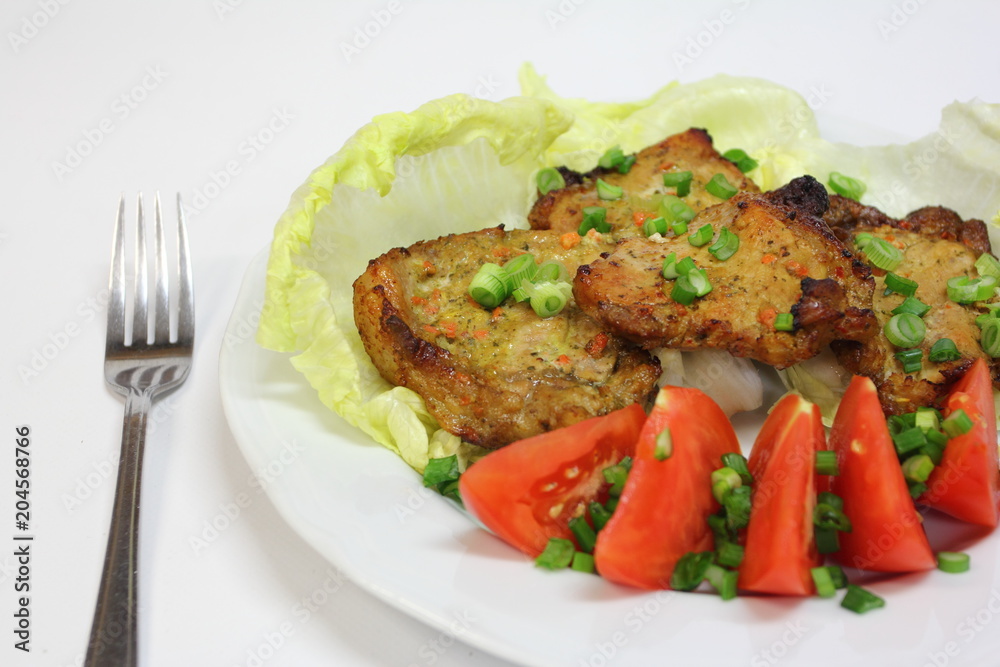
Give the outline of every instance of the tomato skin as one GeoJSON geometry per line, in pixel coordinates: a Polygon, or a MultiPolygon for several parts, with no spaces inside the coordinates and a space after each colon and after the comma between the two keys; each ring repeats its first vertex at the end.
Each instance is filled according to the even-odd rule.
{"type": "Polygon", "coordinates": [[[963,409],[973,422],[973,427],[969,432],[948,441],[940,465],[936,466],[927,482],[928,490],[919,498],[920,502],[967,522],[993,527],[998,526],[998,491],[1000,484],[997,449],[997,426],[990,373],[984,360],[978,359],[960,380],[955,384],[945,400],[943,412],[946,416],[959,409],[963,409]]]}
{"type": "Polygon", "coordinates": [[[719,508],[711,492],[711,472],[720,467],[722,454],[740,451],[738,440],[728,418],[714,401],[697,389],[666,386],[658,394],[655,405],[640,434],[633,465],[616,510],[598,537],[594,553],[596,568],[603,577],[612,581],[645,589],[667,589],[676,563],[686,552],[712,550],[714,541],[705,519],[719,508]],[[673,450],[669,458],[657,461],[655,454],[657,437],[666,428],[670,428],[673,450]]]}
{"type": "Polygon", "coordinates": [[[746,534],[744,559],[739,569],[739,588],[756,592],[787,595],[812,595],[815,589],[810,570],[820,564],[821,558],[815,546],[813,516],[816,500],[815,452],[824,449],[826,444],[819,408],[796,394],[788,394],[775,405],[758,434],[747,465],[754,478],[751,515],[746,534]]]}
{"type": "Polygon", "coordinates": [[[832,556],[842,564],[861,569],[883,572],[905,572],[933,569],[937,562],[929,545],[919,516],[909,493],[873,382],[867,377],[855,376],[849,385],[839,406],[830,434],[830,445],[837,454],[840,475],[833,477],[833,491],[843,499],[845,513],[852,523],[852,533],[840,533],[840,550],[832,556]]]}
{"type": "Polygon", "coordinates": [[[469,467],[460,478],[459,489],[465,507],[500,538],[532,557],[540,555],[551,537],[573,539],[567,524],[571,518],[582,515],[588,502],[597,498],[604,485],[603,469],[634,453],[635,444],[647,415],[639,404],[513,443],[491,453],[469,467]]]}

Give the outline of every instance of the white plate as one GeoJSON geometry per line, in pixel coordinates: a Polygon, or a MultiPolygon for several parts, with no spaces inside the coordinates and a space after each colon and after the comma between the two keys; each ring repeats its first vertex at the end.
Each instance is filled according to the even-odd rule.
{"type": "Polygon", "coordinates": [[[936,572],[891,578],[866,584],[887,600],[886,608],[859,616],[840,608],[836,600],[747,597],[725,602],[710,594],[635,591],[592,576],[569,571],[551,573],[534,568],[528,559],[480,528],[456,506],[424,489],[418,476],[402,461],[325,408],[286,356],[262,349],[252,341],[261,307],[267,254],[263,252],[251,263],[228,327],[220,358],[220,387],[226,415],[236,439],[254,471],[266,471],[266,491],[287,522],[334,565],[370,592],[433,627],[489,652],[526,665],[616,666],[666,664],[697,665],[935,665],[995,664],[1000,645],[1000,587],[996,536],[984,539],[950,521],[928,517],[936,548],[961,548],[972,554],[973,570],[961,576],[936,572]]]}

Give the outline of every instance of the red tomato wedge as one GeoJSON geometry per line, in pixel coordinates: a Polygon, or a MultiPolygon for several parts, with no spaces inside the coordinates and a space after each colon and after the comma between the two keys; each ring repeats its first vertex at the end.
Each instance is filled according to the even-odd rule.
{"type": "Polygon", "coordinates": [[[587,503],[597,498],[604,484],[603,469],[632,454],[647,414],[639,404],[513,443],[489,454],[468,468],[460,478],[459,489],[465,507],[482,521],[484,525],[509,544],[534,557],[540,554],[551,537],[573,539],[568,524],[570,519],[584,514],[587,503]]]}
{"type": "Polygon", "coordinates": [[[946,446],[940,465],[936,466],[927,482],[928,490],[919,498],[920,502],[967,522],[993,527],[999,525],[997,504],[1000,481],[998,470],[997,426],[990,372],[984,360],[979,359],[953,387],[945,401],[943,411],[946,416],[962,408],[973,422],[973,427],[969,432],[951,439],[946,446]]]}
{"type": "Polygon", "coordinates": [[[797,394],[788,394],[774,406],[757,436],[747,465],[754,478],[751,513],[746,535],[744,559],[739,569],[739,588],[756,592],[789,595],[812,595],[815,589],[810,570],[822,562],[815,545],[813,516],[816,500],[815,452],[825,448],[825,437],[819,408],[797,394]]]}
{"type": "Polygon", "coordinates": [[[839,406],[830,434],[830,446],[836,452],[840,474],[833,478],[833,491],[843,499],[844,512],[852,524],[852,532],[839,534],[840,550],[832,556],[842,564],[866,570],[885,572],[907,572],[935,568],[936,561],[908,490],[874,385],[868,377],[855,376],[849,385],[839,406]]]}
{"type": "Polygon", "coordinates": [[[712,550],[713,538],[705,519],[720,508],[711,492],[711,473],[722,466],[721,455],[740,452],[738,440],[726,415],[707,395],[696,389],[667,386],[661,390],[639,437],[632,468],[615,511],[607,525],[599,532],[594,552],[596,569],[604,577],[612,581],[646,589],[667,589],[675,564],[686,552],[712,550]],[[663,460],[656,459],[657,436],[667,428],[671,429],[672,453],[663,460]]]}

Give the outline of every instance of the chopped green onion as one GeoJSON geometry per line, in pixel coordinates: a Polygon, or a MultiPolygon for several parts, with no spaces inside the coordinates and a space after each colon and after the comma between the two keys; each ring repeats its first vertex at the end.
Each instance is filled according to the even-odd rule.
{"type": "Polygon", "coordinates": [[[814,532],[818,553],[825,554],[836,553],[839,549],[839,532],[834,529],[826,529],[817,527],[814,532]]]}
{"type": "Polygon", "coordinates": [[[723,466],[730,468],[738,473],[744,485],[753,485],[754,479],[748,468],[748,464],[747,460],[742,454],[736,453],[727,453],[722,455],[721,460],[723,466]]]}
{"type": "Polygon", "coordinates": [[[884,327],[884,333],[891,343],[898,347],[909,348],[920,344],[924,339],[926,332],[926,326],[921,318],[911,313],[900,313],[891,317],[884,327]]]}
{"type": "Polygon", "coordinates": [[[677,561],[670,580],[670,587],[674,590],[687,591],[695,590],[705,578],[705,574],[712,562],[713,552],[707,551],[705,552],[688,552],[677,561]]]}
{"type": "Polygon", "coordinates": [[[943,571],[949,573],[962,573],[970,570],[970,557],[967,553],[959,552],[942,551],[937,553],[938,568],[943,571]]]}
{"type": "Polygon", "coordinates": [[[908,374],[913,374],[920,371],[922,367],[922,359],[923,351],[919,348],[911,348],[909,349],[901,350],[895,353],[895,358],[900,361],[904,372],[908,374]]]}
{"type": "Polygon", "coordinates": [[[667,233],[667,225],[665,219],[662,217],[656,217],[652,218],[647,218],[642,225],[642,230],[645,236],[648,237],[658,233],[662,236],[667,233]]]}
{"type": "Polygon", "coordinates": [[[661,199],[658,209],[659,213],[667,220],[669,226],[678,234],[685,233],[687,229],[687,223],[693,219],[696,214],[693,208],[677,196],[673,195],[666,195],[661,199]],[[683,230],[678,232],[677,229],[683,227],[683,230]]]}
{"type": "Polygon", "coordinates": [[[794,331],[794,316],[790,313],[780,313],[776,315],[774,322],[774,329],[778,331],[787,331],[789,332],[794,331]]]}
{"type": "Polygon", "coordinates": [[[658,461],[663,461],[669,459],[673,452],[673,446],[671,432],[668,427],[662,430],[656,437],[653,457],[658,461]]]}
{"type": "Polygon", "coordinates": [[[734,568],[738,567],[742,562],[745,553],[745,549],[742,545],[729,541],[724,541],[717,546],[716,555],[717,562],[721,565],[734,568]]]}
{"type": "Polygon", "coordinates": [[[535,560],[536,566],[551,570],[563,569],[569,567],[576,551],[575,546],[571,540],[562,538],[550,538],[544,550],[535,560]]]}
{"type": "Polygon", "coordinates": [[[826,598],[833,597],[836,593],[836,587],[829,571],[826,567],[822,567],[811,568],[810,572],[817,591],[817,596],[826,598]]]}
{"type": "Polygon", "coordinates": [[[625,156],[620,146],[616,145],[606,151],[598,161],[599,166],[606,169],[610,169],[616,167],[624,161],[625,156]]]}
{"type": "Polygon", "coordinates": [[[911,296],[907,296],[899,305],[890,312],[895,315],[907,313],[913,314],[919,317],[923,317],[930,309],[930,306],[921,301],[915,297],[911,296]]]}
{"type": "Polygon", "coordinates": [[[747,173],[758,166],[758,162],[749,156],[744,150],[736,148],[726,151],[723,155],[724,158],[733,162],[742,173],[747,173]]]}
{"type": "Polygon", "coordinates": [[[671,252],[664,260],[661,271],[661,275],[668,280],[672,280],[676,278],[680,275],[677,269],[678,260],[675,252],[671,252]]]}
{"type": "Polygon", "coordinates": [[[585,236],[592,228],[601,233],[606,233],[611,231],[611,225],[606,220],[607,210],[603,207],[596,206],[592,207],[584,207],[582,211],[583,215],[583,219],[578,229],[578,235],[585,236]]]}
{"type": "Polygon", "coordinates": [[[857,234],[854,238],[854,242],[857,247],[862,250],[870,244],[874,237],[871,233],[866,232],[862,232],[857,234]]]}
{"type": "Polygon", "coordinates": [[[915,482],[926,482],[935,466],[930,457],[925,454],[919,454],[910,457],[902,463],[902,469],[905,479],[915,482]]]}
{"type": "Polygon", "coordinates": [[[733,538],[728,530],[725,508],[718,512],[707,517],[706,521],[713,535],[713,541],[717,552],[725,545],[733,542],[733,538]]]}
{"type": "Polygon", "coordinates": [[[880,597],[854,584],[847,585],[847,592],[841,602],[841,607],[860,614],[885,606],[885,601],[880,597]]]}
{"type": "Polygon", "coordinates": [[[928,357],[929,361],[937,363],[955,361],[961,358],[961,354],[959,353],[955,344],[950,338],[943,338],[938,340],[931,346],[928,357]]]}
{"type": "Polygon", "coordinates": [[[814,507],[813,517],[813,521],[816,526],[821,529],[830,529],[845,532],[852,532],[852,525],[849,519],[843,511],[832,505],[824,503],[819,503],[814,507]]]}
{"type": "Polygon", "coordinates": [[[616,200],[621,198],[623,194],[623,190],[622,187],[613,185],[606,182],[602,179],[598,178],[596,183],[596,187],[598,198],[602,200],[616,200]]]}
{"type": "Polygon", "coordinates": [[[751,508],[751,488],[748,486],[741,486],[732,489],[729,493],[724,496],[722,504],[726,512],[726,525],[728,529],[734,531],[744,528],[748,525],[751,508]]]}
{"type": "Polygon", "coordinates": [[[917,500],[923,493],[925,493],[928,487],[926,483],[914,482],[907,479],[907,483],[909,494],[913,500],[917,500]]]}
{"type": "Polygon", "coordinates": [[[712,472],[710,478],[713,495],[718,502],[722,503],[725,496],[734,489],[742,486],[742,480],[739,474],[731,468],[723,467],[712,472]]]}
{"type": "Polygon", "coordinates": [[[617,165],[617,169],[621,174],[625,174],[629,172],[631,168],[636,162],[636,155],[628,155],[617,165]]]}
{"type": "Polygon", "coordinates": [[[594,573],[596,572],[594,560],[594,556],[588,553],[580,552],[575,552],[569,569],[585,573],[594,573]]]}
{"type": "Polygon", "coordinates": [[[836,452],[827,450],[822,450],[815,453],[815,466],[816,474],[837,476],[835,475],[839,475],[839,467],[837,459],[836,452]]]}
{"type": "Polygon", "coordinates": [[[942,423],[942,429],[951,439],[967,433],[972,429],[973,423],[971,419],[964,410],[960,409],[951,413],[942,423]]]}
{"type": "Polygon", "coordinates": [[[989,320],[982,326],[980,342],[982,349],[992,358],[1000,357],[1000,320],[994,318],[989,320]]]}
{"type": "Polygon", "coordinates": [[[686,256],[677,261],[677,272],[681,275],[687,275],[698,268],[697,267],[693,258],[689,256],[686,256]]]}
{"type": "Polygon", "coordinates": [[[924,429],[938,429],[940,425],[939,413],[935,408],[921,406],[915,412],[914,425],[919,428],[924,429]]]}
{"type": "Polygon", "coordinates": [[[688,236],[688,240],[691,245],[698,247],[703,246],[711,241],[714,235],[714,230],[711,224],[705,224],[700,227],[693,233],[688,236]]]}
{"type": "Polygon", "coordinates": [[[991,298],[994,294],[999,280],[993,276],[989,275],[974,279],[970,279],[966,276],[957,276],[947,280],[947,292],[949,299],[957,303],[966,304],[991,298]]]}
{"type": "Polygon", "coordinates": [[[609,495],[613,497],[620,496],[629,473],[629,468],[622,463],[604,468],[602,472],[605,481],[610,484],[609,495]]]}
{"type": "Polygon", "coordinates": [[[596,534],[594,530],[584,517],[578,516],[569,520],[568,527],[576,539],[577,543],[582,551],[588,553],[592,553],[596,542],[596,534]]]}
{"type": "Polygon", "coordinates": [[[841,567],[837,565],[829,565],[825,567],[829,571],[832,581],[837,589],[843,589],[847,587],[848,583],[847,576],[841,567]]]}
{"type": "Polygon", "coordinates": [[[907,297],[913,297],[917,289],[918,285],[916,281],[903,277],[889,271],[885,277],[885,283],[887,291],[895,292],[903,295],[907,297]]]}
{"type": "Polygon", "coordinates": [[[943,457],[943,453],[949,437],[941,431],[928,431],[928,440],[926,444],[918,450],[921,453],[927,455],[935,466],[939,465],[943,457]]]}
{"type": "Polygon", "coordinates": [[[561,173],[556,168],[544,168],[539,171],[536,177],[536,183],[541,194],[544,195],[551,191],[565,187],[565,181],[561,173]]]}
{"type": "Polygon", "coordinates": [[[985,304],[989,311],[980,315],[976,319],[976,325],[981,328],[991,319],[996,319],[1000,318],[1000,304],[985,304]]]}
{"type": "Polygon", "coordinates": [[[718,592],[723,600],[729,600],[735,598],[737,594],[738,572],[734,570],[728,570],[715,564],[710,564],[706,570],[703,578],[718,592]]]}
{"type": "Polygon", "coordinates": [[[902,261],[903,255],[901,250],[887,241],[877,237],[873,237],[865,247],[864,250],[869,263],[878,268],[887,271],[894,271],[902,261]]]}
{"type": "Polygon", "coordinates": [[[726,227],[722,227],[720,231],[718,240],[709,248],[709,252],[720,261],[725,261],[735,254],[739,247],[740,243],[739,237],[726,227]]]}
{"type": "Polygon", "coordinates": [[[684,305],[690,305],[697,298],[703,297],[711,291],[712,287],[703,269],[694,269],[685,274],[679,275],[675,282],[670,294],[671,298],[675,301],[684,305]]]}
{"type": "Polygon", "coordinates": [[[663,186],[676,188],[676,197],[686,197],[690,192],[693,175],[691,171],[686,171],[663,173],[663,186]]]}
{"type": "Polygon", "coordinates": [[[995,257],[989,253],[984,253],[975,261],[975,267],[981,276],[991,276],[1000,280],[1000,261],[995,257]]]}
{"type": "Polygon", "coordinates": [[[484,307],[491,309],[500,305],[508,295],[507,274],[499,265],[492,263],[485,263],[480,268],[469,285],[468,294],[478,303],[484,307]]]}
{"type": "MultiPolygon", "coordinates": [[[[538,316],[544,318],[552,317],[562,311],[567,304],[572,293],[572,286],[565,282],[542,282],[534,285],[533,293],[530,292],[530,305],[538,316]]],[[[523,283],[522,288],[526,285],[531,283],[523,283]]]]}
{"type": "Polygon", "coordinates": [[[927,442],[926,432],[922,429],[917,427],[913,427],[902,431],[892,436],[895,449],[899,455],[903,455],[921,448],[925,446],[927,442]]]}
{"type": "Polygon", "coordinates": [[[557,260],[547,260],[538,266],[533,282],[567,282],[571,280],[570,273],[564,264],[557,260]]]}
{"type": "Polygon", "coordinates": [[[502,267],[507,277],[508,290],[512,292],[515,289],[519,287],[524,280],[533,281],[538,271],[538,266],[532,253],[524,253],[506,262],[502,267]]]}
{"type": "Polygon", "coordinates": [[[705,186],[705,190],[717,198],[725,200],[730,198],[738,192],[737,188],[731,185],[722,173],[716,173],[705,186]]]}
{"type": "Polygon", "coordinates": [[[831,172],[829,176],[828,184],[831,189],[836,193],[858,202],[866,190],[866,185],[861,181],[838,172],[831,172]]]}
{"type": "Polygon", "coordinates": [[[817,494],[817,504],[823,504],[828,505],[838,510],[843,510],[844,504],[843,499],[835,493],[826,491],[817,494]]]}
{"type": "Polygon", "coordinates": [[[611,512],[601,504],[595,501],[589,503],[588,508],[593,525],[595,531],[600,531],[607,523],[611,517],[611,512]]]}

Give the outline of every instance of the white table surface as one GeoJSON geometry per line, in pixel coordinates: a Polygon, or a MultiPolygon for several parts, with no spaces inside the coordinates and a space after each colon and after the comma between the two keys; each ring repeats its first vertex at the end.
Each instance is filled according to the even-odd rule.
{"type": "Polygon", "coordinates": [[[179,192],[199,213],[188,220],[196,275],[198,339],[191,378],[154,416],[145,462],[141,543],[141,663],[145,665],[429,665],[486,667],[508,663],[439,634],[346,581],[284,523],[254,479],[223,418],[218,389],[218,357],[224,329],[247,263],[266,243],[295,186],[371,117],[459,91],[495,100],[517,94],[516,70],[530,60],[560,94],[614,102],[642,98],[673,79],[692,81],[720,72],[763,77],[789,86],[812,100],[824,128],[848,117],[913,139],[936,129],[940,109],[954,100],[1000,101],[1000,2],[842,1],[821,4],[773,0],[612,2],[573,0],[491,3],[411,1],[262,3],[237,0],[151,2],[40,0],[7,0],[0,8],[0,192],[0,292],[4,312],[0,412],[4,452],[0,462],[0,585],[0,665],[82,665],[107,535],[121,430],[122,403],[103,382],[104,306],[113,212],[120,192],[179,192]],[[15,650],[14,467],[14,427],[29,424],[32,435],[31,653],[15,650]]]}

